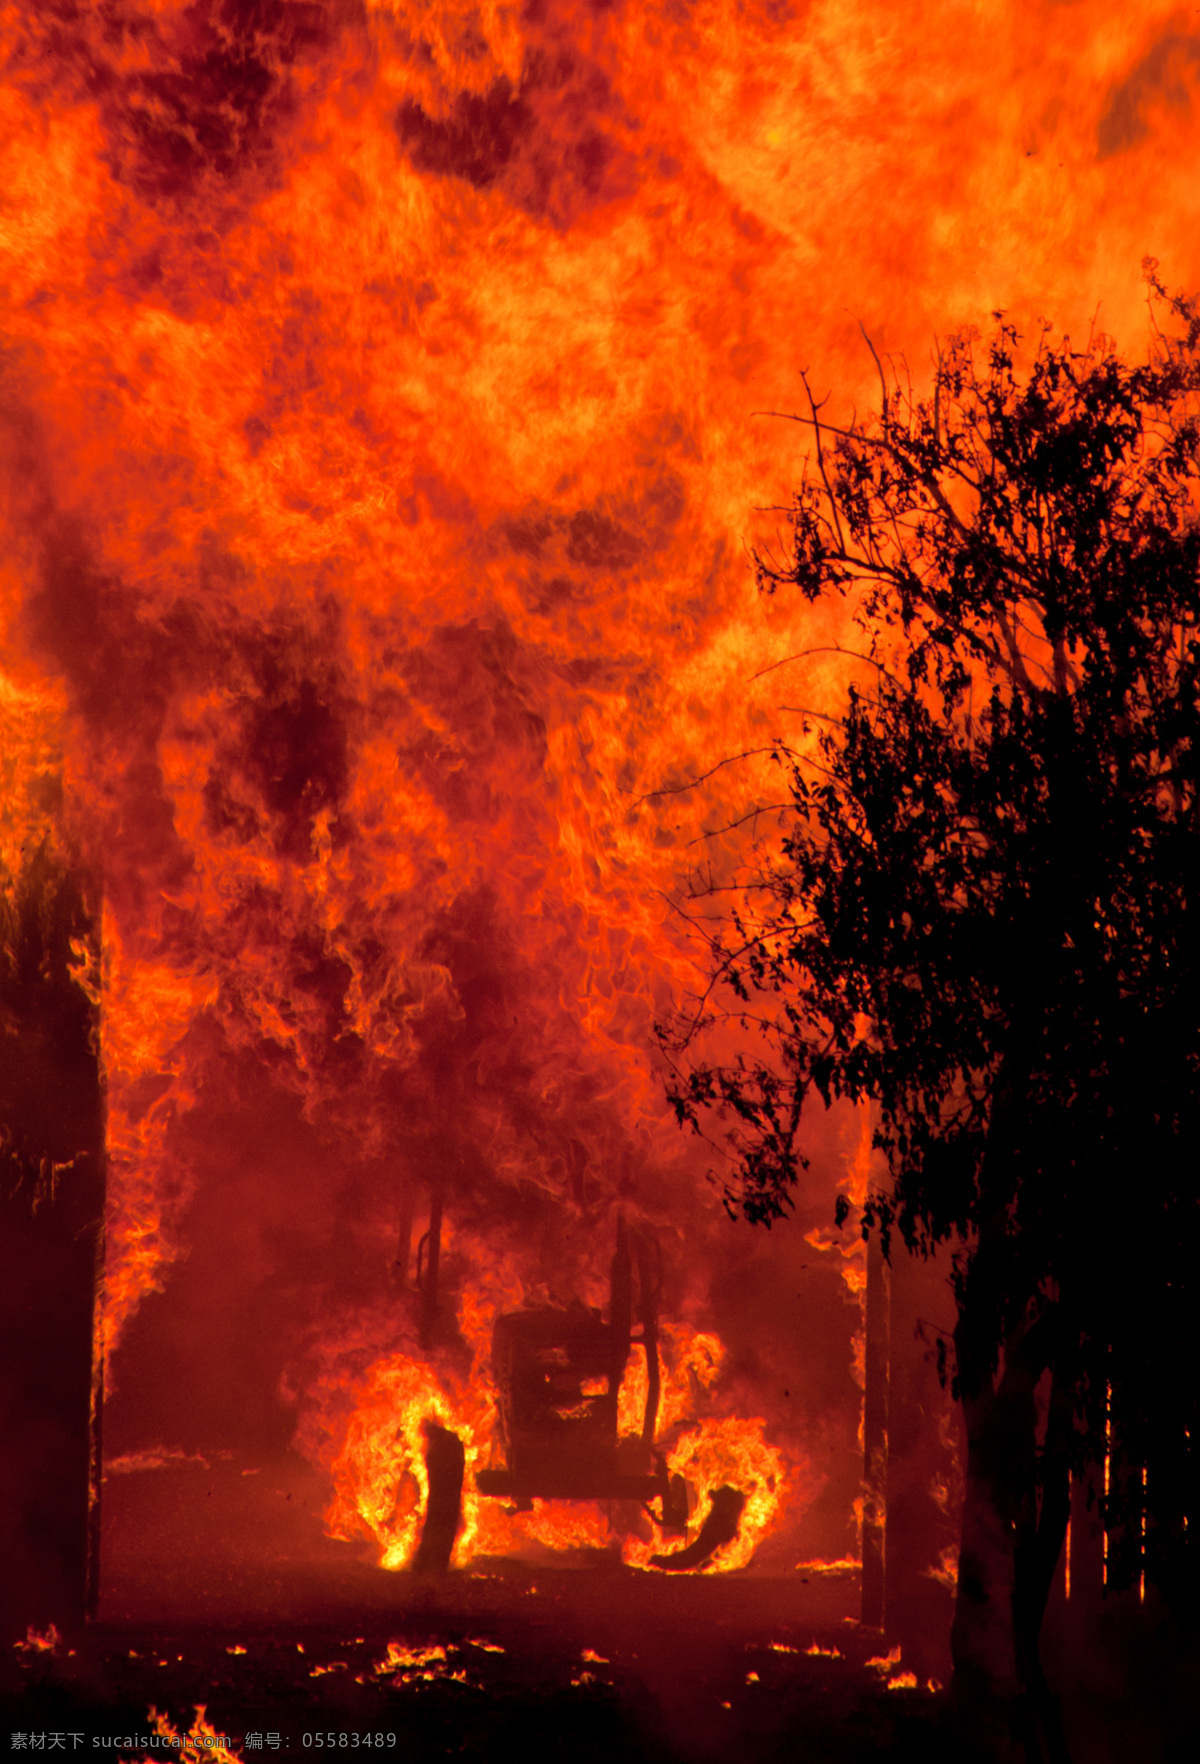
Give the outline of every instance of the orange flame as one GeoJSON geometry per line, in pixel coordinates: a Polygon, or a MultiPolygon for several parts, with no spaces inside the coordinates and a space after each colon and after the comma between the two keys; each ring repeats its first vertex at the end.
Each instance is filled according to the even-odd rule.
{"type": "MultiPolygon", "coordinates": [[[[117,10],[0,1],[0,239],[4,252],[0,435],[0,861],[8,872],[47,826],[104,879],[102,972],[80,951],[79,983],[100,998],[110,1137],[107,1261],[98,1341],[110,1372],[140,1301],[177,1280],[213,1117],[246,1076],[294,1103],[310,1161],[296,1188],[327,1203],[335,1172],[392,1171],[397,1187],[445,1179],[464,1242],[507,1233],[508,1258],[473,1321],[460,1290],[457,1342],[421,1357],[372,1290],[356,1317],[338,1316],[302,1399],[307,1448],[336,1478],[330,1524],[404,1560],[422,1503],[420,1419],[443,1414],[480,1465],[494,1431],[484,1338],[494,1314],[546,1279],[557,1245],[520,1234],[535,1214],[606,1232],[618,1207],[680,1232],[695,1317],[722,1219],[702,1149],[679,1140],[652,1064],[653,1026],[693,984],[705,950],[677,905],[693,872],[724,888],[781,803],[771,751],[807,743],[805,706],[835,705],[846,683],[841,611],[759,598],[746,552],[779,542],[777,513],[802,468],[807,432],[756,412],[794,408],[802,368],[849,409],[878,395],[858,323],[920,381],[929,339],[998,307],[1081,330],[1102,301],[1105,328],[1135,346],[1145,332],[1138,264],[1153,250],[1171,283],[1200,283],[1193,213],[1197,65],[1168,0],[1076,10],[1045,1],[953,12],[819,0],[802,12],[765,0],[541,6],[366,0],[358,7],[128,0],[117,10]]],[[[776,1520],[804,1483],[803,1454],[755,1395],[739,1402],[676,1342],[666,1360],[659,1428],[672,1463],[755,1487],[776,1520]]],[[[470,1508],[459,1557],[532,1543],[617,1547],[605,1516],[470,1508]]],[[[831,1152],[820,1204],[866,1192],[861,1120],[831,1152]]],[[[395,1223],[381,1200],[346,1238],[376,1248],[395,1223]]],[[[838,1242],[847,1289],[862,1298],[861,1246],[838,1242]]],[[[644,1395],[635,1356],[621,1411],[632,1430],[644,1395]]],[[[261,1222],[247,1182],[239,1240],[261,1222]]]]}
{"type": "MultiPolygon", "coordinates": [[[[725,1484],[737,1488],[747,1496],[736,1538],[718,1548],[701,1570],[707,1572],[728,1571],[746,1566],[778,1514],[785,1495],[787,1479],[783,1455],[764,1440],[765,1422],[760,1418],[746,1420],[730,1417],[706,1419],[687,1430],[666,1457],[672,1474],[680,1474],[704,1498],[725,1484]]],[[[630,1540],[623,1555],[629,1565],[644,1567],[663,1545],[630,1540]]],[[[701,1520],[708,1504],[702,1498],[699,1511],[701,1520]]]]}
{"type": "MultiPolygon", "coordinates": [[[[644,1535],[617,1533],[611,1511],[601,1503],[533,1501],[532,1511],[511,1511],[498,1500],[481,1496],[474,1485],[474,1473],[487,1465],[494,1449],[496,1410],[484,1353],[490,1346],[490,1310],[478,1289],[467,1289],[462,1310],[475,1351],[469,1372],[440,1371],[400,1350],[375,1362],[352,1391],[350,1411],[338,1422],[331,1417],[344,1387],[336,1377],[328,1389],[326,1410],[310,1413],[298,1441],[313,1457],[329,1463],[335,1492],[324,1519],[329,1535],[346,1540],[363,1535],[376,1541],[378,1565],[392,1570],[407,1565],[416,1550],[428,1495],[423,1426],[430,1419],[458,1434],[465,1452],[463,1520],[452,1557],[460,1567],[479,1557],[521,1553],[532,1544],[557,1552],[615,1547],[619,1541],[625,1563],[644,1568],[658,1550],[675,1548],[656,1524],[643,1523],[644,1535]]],[[[688,1481],[697,1525],[707,1508],[707,1497],[724,1483],[736,1486],[747,1498],[737,1538],[716,1551],[705,1569],[716,1572],[745,1566],[780,1511],[789,1479],[783,1453],[764,1440],[764,1420],[710,1415],[697,1419],[696,1408],[710,1402],[724,1353],[715,1335],[668,1322],[662,1329],[662,1390],[657,1437],[667,1444],[666,1468],[688,1481]]],[[[635,1348],[618,1400],[621,1433],[640,1434],[646,1387],[645,1361],[635,1348]]]]}
{"type": "MultiPolygon", "coordinates": [[[[193,1723],[186,1733],[180,1734],[167,1715],[152,1706],[147,1716],[155,1735],[171,1743],[171,1755],[181,1760],[181,1764],[201,1764],[201,1760],[212,1760],[216,1764],[241,1764],[243,1751],[232,1749],[226,1742],[228,1736],[219,1735],[206,1718],[206,1705],[195,1706],[193,1723]]],[[[142,1764],[149,1764],[149,1760],[159,1754],[147,1752],[143,1754],[142,1764]]]]}

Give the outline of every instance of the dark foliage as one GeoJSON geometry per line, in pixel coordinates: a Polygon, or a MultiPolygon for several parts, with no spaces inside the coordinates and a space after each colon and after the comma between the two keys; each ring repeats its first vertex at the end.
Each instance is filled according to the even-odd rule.
{"type": "MultiPolygon", "coordinates": [[[[1014,1543],[1018,1682],[1036,1681],[1036,1635],[1066,1519],[1066,1474],[1110,1453],[1129,1473],[1111,1477],[1112,1584],[1142,1571],[1141,1508],[1146,1507],[1145,1573],[1168,1588],[1194,1584],[1196,1373],[1174,1350],[1197,1303],[1200,1070],[1200,946],[1195,889],[1200,870],[1200,309],[1165,293],[1149,265],[1156,326],[1148,361],[1130,366],[1101,338],[1081,351],[1045,332],[1030,353],[1001,314],[988,343],[960,336],[937,359],[928,399],[882,371],[880,416],[834,429],[809,399],[815,459],[790,513],[795,545],[786,568],[759,562],[762,590],[844,598],[853,624],[845,704],[799,754],[780,752],[794,802],[781,848],[765,854],[714,954],[706,1009],[663,1039],[676,1061],[671,1096],[682,1122],[723,1120],[736,1165],[727,1203],[767,1224],[788,1210],[809,1099],[872,1101],[892,1188],[869,1199],[863,1223],[924,1250],[950,1243],[959,1311],[952,1371],[965,1411],[976,1486],[1014,1543]],[[718,1013],[740,1019],[757,1038],[734,1064],[705,1063],[703,1035],[718,1013]]],[[[958,1604],[987,1602],[988,1567],[973,1556],[968,1509],[958,1604]]]]}

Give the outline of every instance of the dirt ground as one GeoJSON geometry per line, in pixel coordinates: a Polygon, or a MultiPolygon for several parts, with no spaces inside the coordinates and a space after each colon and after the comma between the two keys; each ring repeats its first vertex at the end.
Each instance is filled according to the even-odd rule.
{"type": "MultiPolygon", "coordinates": [[[[484,1562],[431,1579],[373,1568],[366,1548],[325,1539],[313,1508],[320,1491],[293,1464],[253,1471],[233,1461],[168,1465],[159,1472],[112,1477],[105,1491],[104,1573],[99,1621],[53,1648],[15,1647],[0,1664],[0,1740],[15,1752],[58,1749],[142,1760],[181,1749],[147,1745],[155,1711],[185,1736],[203,1706],[209,1727],[246,1759],[354,1751],[413,1760],[527,1758],[541,1764],[775,1764],[849,1764],[882,1759],[923,1764],[972,1764],[978,1748],[941,1689],[903,1683],[904,1664],[856,1620],[860,1593],[855,1573],[640,1574],[601,1552],[537,1562],[484,1562]]],[[[1113,1608],[1048,1624],[1044,1653],[1051,1680],[1060,1689],[1074,1764],[1180,1764],[1196,1755],[1198,1647],[1153,1611],[1113,1608]]],[[[197,1744],[188,1762],[217,1748],[197,1744]]]]}
{"type": "MultiPolygon", "coordinates": [[[[743,1580],[735,1597],[715,1599],[694,1582],[649,1588],[611,1585],[611,1576],[565,1575],[535,1582],[513,1574],[427,1586],[395,1585],[397,1609],[389,1621],[374,1612],[358,1623],[221,1628],[100,1624],[82,1638],[74,1654],[22,1656],[4,1713],[9,1732],[82,1731],[88,1739],[145,1735],[149,1708],[168,1713],[177,1731],[186,1731],[202,1703],[210,1726],[246,1757],[351,1748],[411,1759],[624,1760],[686,1764],[764,1759],[844,1760],[929,1757],[929,1691],[885,1691],[883,1673],[866,1665],[879,1639],[850,1621],[828,1628],[786,1619],[789,1587],[743,1580]]],[[[139,1746],[116,1748],[116,1755],[141,1758],[154,1753],[139,1746]]]]}

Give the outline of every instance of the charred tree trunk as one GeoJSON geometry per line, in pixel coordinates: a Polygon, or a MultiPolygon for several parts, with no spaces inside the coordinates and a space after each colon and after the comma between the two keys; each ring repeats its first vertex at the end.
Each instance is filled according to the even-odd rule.
{"type": "Polygon", "coordinates": [[[890,1279],[879,1230],[873,1231],[868,1241],[864,1364],[862,1570],[861,1621],[866,1626],[883,1630],[885,1621],[886,1569],[885,1558],[887,1507],[889,1366],[890,1352],[890,1279]]]}
{"type": "Polygon", "coordinates": [[[1069,1465],[1067,1447],[1070,1413],[1066,1377],[1053,1363],[1063,1329],[1058,1307],[1052,1306],[1010,1340],[999,1375],[970,1362],[970,1330],[960,1321],[956,1342],[967,1442],[966,1480],[957,1596],[951,1642],[955,1699],[988,1717],[998,1732],[1005,1727],[1031,1764],[1065,1764],[1067,1757],[1057,1706],[1044,1678],[1039,1655],[1040,1631],[1069,1516],[1069,1465]],[[1054,1370],[1039,1499],[1036,1390],[1047,1367],[1054,1370]]]}
{"type": "MultiPolygon", "coordinates": [[[[939,1372],[939,1356],[953,1312],[944,1259],[912,1252],[895,1236],[891,1244],[889,1273],[886,1480],[883,1491],[886,1514],[884,1629],[888,1647],[900,1643],[904,1666],[922,1681],[949,1682],[951,1665],[949,1644],[955,1593],[946,1572],[960,1545],[961,1448],[958,1410],[939,1372]]],[[[870,1392],[870,1344],[868,1339],[868,1396],[870,1392]]]]}
{"type": "Polygon", "coordinates": [[[30,859],[15,884],[0,892],[0,1426],[4,1436],[0,1505],[0,1642],[10,1641],[26,1629],[73,1628],[94,1608],[97,1588],[99,1385],[93,1374],[92,1343],[104,1205],[103,1116],[94,1006],[75,980],[73,942],[95,950],[97,929],[77,877],[43,849],[30,859]]]}

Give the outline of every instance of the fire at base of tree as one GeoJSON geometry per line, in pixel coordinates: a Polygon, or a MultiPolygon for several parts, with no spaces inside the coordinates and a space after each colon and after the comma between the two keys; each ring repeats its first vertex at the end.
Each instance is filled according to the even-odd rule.
{"type": "MultiPolygon", "coordinates": [[[[768,1225],[787,1211],[813,1109],[844,1097],[871,1104],[889,1176],[866,1197],[861,1229],[926,1253],[949,1246],[958,1316],[943,1370],[962,1406],[967,1444],[965,1511],[952,1641],[956,1698],[999,1718],[1029,1759],[1066,1757],[1057,1705],[1039,1664],[1039,1631],[1069,1521],[1071,1479],[1102,1463],[1107,1586],[1151,1585],[1179,1612],[1195,1605],[1198,1367],[1180,1348],[1196,1311],[1200,1232],[1196,1172],[1200,1098],[1200,941],[1194,891],[1200,860],[1200,304],[1168,293],[1148,259],[1152,342],[1146,362],[1131,366],[1097,335],[1082,349],[1046,330],[1030,347],[998,313],[989,340],[959,336],[936,357],[929,396],[879,361],[880,415],[834,427],[808,394],[809,465],[791,510],[791,559],[758,561],[761,590],[847,602],[858,637],[844,645],[845,698],[803,711],[803,738],[777,744],[792,802],[781,844],[763,846],[711,948],[709,992],[660,1035],[675,1064],[671,1095],[681,1122],[726,1132],[728,1207],[768,1225]],[[740,1055],[727,1055],[730,1028],[744,1032],[740,1055]]],[[[699,888],[689,907],[706,924],[713,904],[699,888]]],[[[813,650],[786,660],[800,683],[813,650]]]]}

